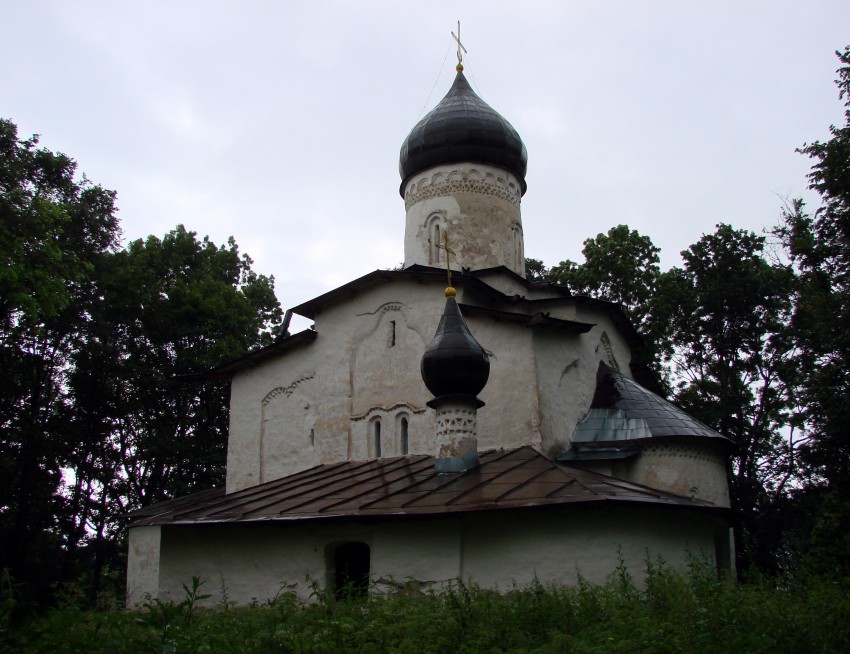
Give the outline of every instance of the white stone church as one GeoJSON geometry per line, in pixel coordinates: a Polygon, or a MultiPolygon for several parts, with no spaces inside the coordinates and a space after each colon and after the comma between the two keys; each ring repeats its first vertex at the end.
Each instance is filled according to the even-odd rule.
{"type": "Polygon", "coordinates": [[[406,211],[403,269],[375,271],[292,309],[315,325],[206,373],[232,379],[226,486],[155,505],[131,515],[128,569],[128,606],[150,597],[181,600],[182,584],[199,575],[213,588],[224,584],[231,599],[241,604],[273,598],[284,586],[306,599],[317,586],[334,593],[426,591],[460,578],[503,591],[538,579],[544,583],[604,582],[622,557],[639,579],[647,554],[680,568],[691,554],[707,557],[722,573],[732,567],[727,462],[730,441],[652,392],[653,376],[638,362],[641,339],[616,304],[572,295],[563,287],[525,281],[521,200],[526,189],[527,151],[514,127],[473,92],[458,64],[457,78],[444,99],[413,128],[400,149],[401,194],[406,211]],[[453,288],[447,289],[447,256],[453,288]]]}

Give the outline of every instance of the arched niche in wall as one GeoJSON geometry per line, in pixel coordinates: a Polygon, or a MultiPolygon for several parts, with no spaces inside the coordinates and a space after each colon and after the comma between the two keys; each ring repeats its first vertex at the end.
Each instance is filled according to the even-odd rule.
{"type": "Polygon", "coordinates": [[[383,454],[382,425],[381,417],[374,417],[369,421],[368,438],[368,449],[370,458],[381,458],[383,454]]]}
{"type": "Polygon", "coordinates": [[[511,230],[513,238],[513,259],[516,270],[524,272],[525,268],[524,249],[524,243],[522,229],[519,223],[513,223],[511,230]]]}
{"type": "Polygon", "coordinates": [[[602,331],[600,338],[600,343],[597,349],[600,360],[604,361],[615,370],[620,371],[620,366],[616,358],[611,340],[606,331],[602,331]]]}
{"type": "Polygon", "coordinates": [[[399,454],[406,455],[410,453],[410,415],[406,412],[399,412],[396,416],[396,432],[398,441],[397,445],[399,454]]]}
{"type": "Polygon", "coordinates": [[[314,397],[315,393],[315,373],[307,373],[284,386],[275,387],[265,395],[262,401],[262,416],[259,455],[259,482],[263,483],[313,466],[318,463],[318,453],[314,425],[318,410],[318,398],[314,397]]]}
{"type": "Polygon", "coordinates": [[[429,265],[438,266],[445,261],[444,252],[439,246],[443,243],[446,219],[444,212],[434,212],[425,220],[425,232],[427,235],[428,257],[429,265]]]}
{"type": "Polygon", "coordinates": [[[433,422],[434,414],[424,406],[416,407],[408,403],[400,403],[389,407],[379,406],[373,407],[363,414],[351,418],[351,431],[353,447],[351,454],[352,460],[364,460],[379,457],[390,457],[403,456],[408,454],[429,452],[433,447],[434,426],[433,422]],[[380,449],[376,446],[380,441],[380,449]]]}
{"type": "Polygon", "coordinates": [[[429,397],[421,379],[420,360],[427,341],[414,323],[414,315],[407,305],[400,301],[383,303],[374,310],[356,317],[356,328],[352,338],[351,378],[352,390],[352,415],[361,415],[374,406],[387,406],[412,401],[423,404],[429,397]]]}

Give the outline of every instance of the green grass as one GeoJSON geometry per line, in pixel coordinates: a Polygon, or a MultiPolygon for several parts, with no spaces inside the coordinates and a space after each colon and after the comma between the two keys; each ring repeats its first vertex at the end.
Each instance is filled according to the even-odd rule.
{"type": "Polygon", "coordinates": [[[315,652],[419,652],[448,653],[531,652],[628,653],[701,652],[719,653],[850,652],[850,580],[831,581],[819,579],[782,585],[759,583],[738,584],[716,581],[709,571],[697,566],[686,576],[648,562],[643,583],[636,585],[624,569],[618,570],[604,587],[583,583],[573,587],[556,587],[538,583],[497,594],[457,580],[445,592],[419,597],[397,596],[335,602],[318,595],[314,603],[301,603],[289,592],[266,604],[237,609],[224,602],[216,608],[200,608],[202,582],[196,579],[185,587],[186,599],[180,604],[151,601],[138,611],[84,611],[69,607],[33,614],[7,600],[2,613],[0,652],[90,653],[315,652]]]}

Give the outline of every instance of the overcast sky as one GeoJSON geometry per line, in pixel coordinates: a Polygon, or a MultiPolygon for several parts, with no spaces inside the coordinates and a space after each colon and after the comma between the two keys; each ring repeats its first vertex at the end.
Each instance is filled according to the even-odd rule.
{"type": "Polygon", "coordinates": [[[526,253],[551,265],[568,258],[580,261],[582,240],[623,222],[649,236],[662,250],[662,266],[678,265],[680,252],[721,221],[757,231],[776,223],[785,197],[805,196],[809,162],[794,148],[828,136],[828,125],[844,120],[834,81],[837,51],[850,43],[850,1],[636,1],[414,2],[360,0],[348,2],[19,1],[5,0],[0,48],[0,115],[16,121],[22,138],[38,132],[44,146],[71,155],[90,179],[116,192],[125,241],[165,233],[179,223],[221,244],[232,234],[259,273],[273,275],[283,307],[293,306],[374,269],[397,266],[403,259],[404,206],[398,192],[398,149],[411,127],[450,89],[456,60],[451,33],[460,19],[467,76],[481,97],[516,126],[529,152],[528,187],[522,206],[526,253]]]}

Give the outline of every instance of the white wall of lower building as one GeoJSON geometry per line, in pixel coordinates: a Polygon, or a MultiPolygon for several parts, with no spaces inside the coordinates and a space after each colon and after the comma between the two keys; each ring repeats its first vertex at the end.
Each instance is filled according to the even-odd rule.
{"type": "Polygon", "coordinates": [[[715,565],[715,524],[704,515],[682,511],[664,511],[631,507],[571,511],[549,510],[513,513],[509,528],[499,516],[482,514],[476,521],[475,528],[465,530],[463,574],[483,586],[508,590],[514,585],[524,586],[536,579],[543,583],[576,584],[579,576],[592,583],[603,584],[617,567],[620,555],[637,584],[642,580],[647,556],[654,560],[660,556],[672,569],[686,571],[689,553],[706,558],[715,565]]]}
{"type": "Polygon", "coordinates": [[[147,597],[157,597],[159,593],[161,542],[161,526],[142,526],[129,529],[129,538],[127,572],[127,606],[134,606],[144,602],[147,597]]]}
{"type": "MultiPolygon", "coordinates": [[[[470,580],[484,587],[504,590],[531,583],[535,578],[543,583],[575,584],[579,575],[592,583],[604,583],[622,558],[637,582],[641,581],[647,555],[654,560],[660,557],[672,568],[685,570],[689,553],[704,557],[714,565],[718,532],[724,534],[722,522],[704,513],[666,508],[616,507],[596,507],[472,513],[464,515],[399,519],[371,522],[314,522],[298,524],[164,526],[162,531],[158,589],[160,600],[183,600],[182,585],[195,576],[203,577],[210,604],[226,600],[243,604],[270,599],[282,591],[293,591],[304,600],[328,585],[327,549],[338,543],[356,541],[367,543],[371,551],[371,579],[377,592],[438,589],[456,579],[470,580]]],[[[131,597],[139,600],[138,589],[151,588],[152,571],[130,566],[128,585],[138,590],[131,597]]],[[[144,527],[131,529],[131,541],[153,543],[152,532],[144,527]]]]}

